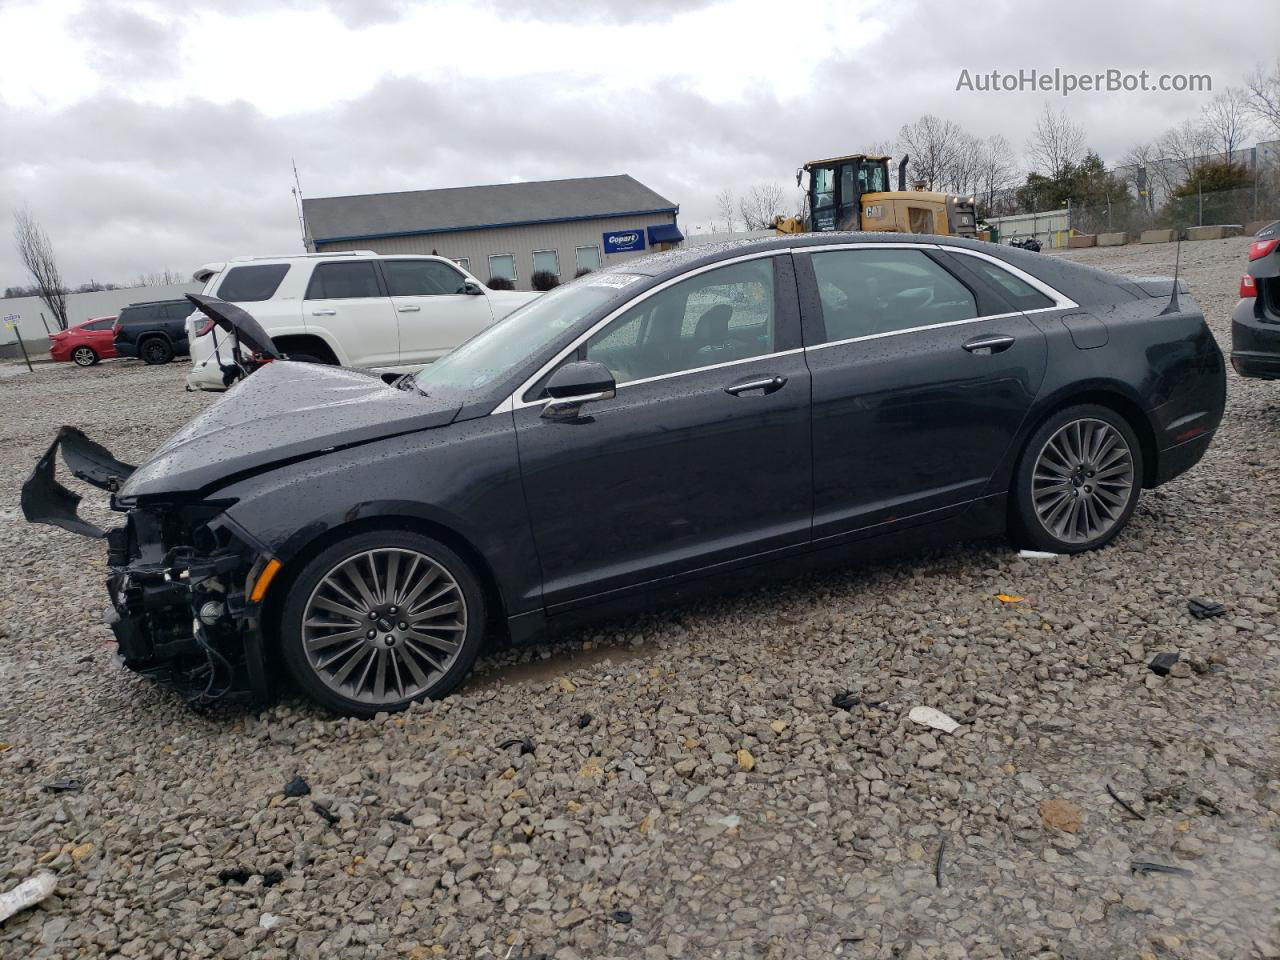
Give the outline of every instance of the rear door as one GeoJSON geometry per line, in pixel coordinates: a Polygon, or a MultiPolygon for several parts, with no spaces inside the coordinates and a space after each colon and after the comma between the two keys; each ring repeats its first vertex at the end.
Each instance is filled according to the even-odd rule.
{"type": "Polygon", "coordinates": [[[1022,312],[1008,312],[1007,304],[982,283],[947,267],[945,255],[926,246],[861,244],[847,248],[819,248],[797,258],[805,315],[806,352],[813,383],[814,540],[881,529],[884,524],[946,518],[988,492],[988,485],[1032,404],[1045,371],[1046,347],[1043,335],[1022,312]]]}
{"type": "Polygon", "coordinates": [[[358,367],[396,366],[399,361],[399,339],[395,312],[373,261],[369,259],[323,261],[315,264],[305,295],[303,314],[308,331],[327,337],[343,349],[346,364],[358,367]]]}
{"type": "Polygon", "coordinates": [[[439,260],[411,259],[385,259],[380,264],[396,315],[399,340],[399,364],[405,365],[430,363],[487,326],[494,320],[488,297],[483,294],[467,294],[465,287],[466,277],[456,267],[439,260]]]}

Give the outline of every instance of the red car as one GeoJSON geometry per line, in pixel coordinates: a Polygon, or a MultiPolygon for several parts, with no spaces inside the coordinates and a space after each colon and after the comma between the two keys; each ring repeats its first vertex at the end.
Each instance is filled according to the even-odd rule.
{"type": "Polygon", "coordinates": [[[102,359],[116,357],[117,353],[114,347],[112,329],[116,316],[107,316],[92,319],[52,335],[50,353],[52,360],[61,362],[70,361],[82,367],[94,365],[102,359]]]}

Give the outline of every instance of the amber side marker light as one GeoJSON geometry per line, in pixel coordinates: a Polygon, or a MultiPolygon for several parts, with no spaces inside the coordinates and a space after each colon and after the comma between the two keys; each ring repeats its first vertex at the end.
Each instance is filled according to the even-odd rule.
{"type": "Polygon", "coordinates": [[[278,560],[272,558],[264,567],[254,584],[250,597],[250,601],[256,603],[261,602],[271,582],[282,566],[278,560]]]}

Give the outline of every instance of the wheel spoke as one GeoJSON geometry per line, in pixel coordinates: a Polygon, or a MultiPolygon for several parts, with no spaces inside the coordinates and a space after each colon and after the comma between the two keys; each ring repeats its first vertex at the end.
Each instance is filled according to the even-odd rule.
{"type": "Polygon", "coordinates": [[[302,643],[308,663],[322,683],[342,696],[368,705],[395,707],[429,692],[455,663],[468,629],[468,609],[459,582],[440,562],[418,551],[398,547],[367,550],[336,563],[314,588],[302,614],[302,643]]]}

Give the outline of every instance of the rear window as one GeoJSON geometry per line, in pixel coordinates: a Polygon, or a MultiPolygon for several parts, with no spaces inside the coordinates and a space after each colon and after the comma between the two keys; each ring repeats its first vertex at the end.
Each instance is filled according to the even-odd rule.
{"type": "Polygon", "coordinates": [[[307,300],[332,299],[371,298],[381,296],[373,263],[367,262],[324,262],[316,265],[306,293],[307,300]]]}
{"type": "Polygon", "coordinates": [[[123,308],[118,317],[118,322],[122,324],[157,323],[163,322],[162,304],[147,304],[146,305],[130,306],[123,308]]]}
{"type": "Polygon", "coordinates": [[[265,301],[274,296],[281,282],[289,270],[289,264],[259,264],[234,267],[227,271],[218,288],[216,295],[223,300],[234,302],[248,302],[265,301]]]}

